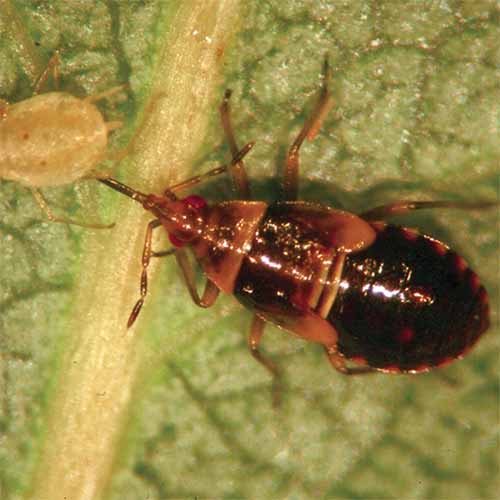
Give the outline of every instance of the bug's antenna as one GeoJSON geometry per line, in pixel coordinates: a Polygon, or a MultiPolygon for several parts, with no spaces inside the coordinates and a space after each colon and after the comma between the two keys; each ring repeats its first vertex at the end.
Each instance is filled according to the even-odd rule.
{"type": "Polygon", "coordinates": [[[147,195],[127,186],[112,178],[99,178],[98,180],[109,187],[125,195],[142,204],[146,203],[147,195]]]}

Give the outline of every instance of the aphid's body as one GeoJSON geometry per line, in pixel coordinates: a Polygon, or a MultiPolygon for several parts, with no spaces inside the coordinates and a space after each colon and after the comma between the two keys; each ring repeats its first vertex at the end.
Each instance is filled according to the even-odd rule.
{"type": "Polygon", "coordinates": [[[249,338],[250,353],[278,379],[278,368],[260,353],[259,346],[265,322],[271,322],[305,339],[321,344],[334,368],[347,375],[373,372],[377,370],[389,372],[422,372],[461,357],[489,326],[488,297],[476,274],[468,268],[464,260],[439,241],[411,230],[381,222],[385,217],[423,208],[451,207],[458,208],[484,208],[492,203],[402,202],[376,208],[359,216],[317,204],[295,201],[297,190],[299,149],[305,137],[312,138],[331,102],[325,85],[315,110],[289,150],[284,179],[285,201],[269,204],[257,201],[232,201],[210,205],[196,195],[179,200],[174,192],[196,185],[208,177],[230,169],[240,193],[250,193],[242,160],[252,145],[238,151],[229,118],[227,94],[221,110],[224,128],[234,157],[230,168],[222,167],[167,189],[163,196],[142,194],[110,178],[100,181],[139,202],[157,218],[149,223],[142,261],[141,296],[129,318],[129,327],[135,320],[147,295],[147,269],[151,257],[175,253],[192,297],[199,306],[208,307],[215,301],[220,291],[234,295],[240,302],[255,313],[249,338]],[[194,276],[184,250],[185,245],[192,250],[207,279],[206,287],[201,299],[196,290],[194,276]],[[161,225],[165,228],[175,249],[158,253],[152,251],[152,231],[161,225]],[[351,361],[359,366],[349,367],[345,361],[351,361]]]}
{"type": "MultiPolygon", "coordinates": [[[[108,133],[122,125],[118,122],[105,122],[104,118],[93,102],[113,94],[122,89],[118,86],[101,94],[81,99],[64,92],[51,92],[41,93],[25,100],[12,104],[0,101],[0,179],[12,180],[31,188],[36,200],[50,221],[69,223],[96,228],[109,226],[82,223],[55,217],[52,213],[39,188],[69,184],[82,179],[99,177],[95,170],[99,163],[107,157],[108,133]]],[[[35,90],[47,79],[50,68],[54,67],[54,78],[57,83],[58,53],[51,60],[48,67],[36,83],[35,90]]]]}
{"type": "Polygon", "coordinates": [[[51,92],[41,94],[9,106],[5,117],[0,120],[0,178],[16,181],[30,187],[56,186],[71,183],[82,178],[95,168],[106,156],[108,129],[102,115],[95,105],[84,99],[80,99],[64,92],[51,92]]]}

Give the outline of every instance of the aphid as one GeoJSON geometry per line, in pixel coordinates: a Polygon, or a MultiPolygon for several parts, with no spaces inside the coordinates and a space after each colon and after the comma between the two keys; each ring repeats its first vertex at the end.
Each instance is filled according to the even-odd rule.
{"type": "Polygon", "coordinates": [[[325,61],[325,76],[317,105],[290,148],[287,156],[284,178],[284,200],[269,204],[259,201],[229,201],[208,205],[203,198],[193,195],[178,200],[176,193],[200,183],[210,176],[229,170],[240,193],[248,197],[250,191],[242,160],[253,144],[239,151],[230,121],[228,90],[221,107],[223,126],[233,157],[230,167],[222,167],[166,189],[162,195],[144,194],[109,178],[100,181],[139,202],[156,217],[148,225],[142,260],[141,294],[128,320],[129,328],[137,317],[147,294],[147,268],[152,256],[175,255],[192,298],[200,307],[209,307],[214,303],[220,291],[232,294],[254,314],[248,342],[251,354],[273,374],[277,398],[279,369],[258,348],[267,321],[302,338],[322,345],[332,366],[346,376],[377,371],[396,373],[417,373],[445,365],[466,353],[489,327],[488,295],[478,278],[461,257],[440,241],[410,229],[381,222],[387,217],[421,209],[444,207],[463,208],[481,208],[494,205],[490,203],[422,202],[404,201],[375,208],[358,216],[320,204],[297,201],[299,161],[299,150],[305,138],[313,138],[331,104],[328,88],[328,66],[325,61]],[[152,231],[162,225],[168,233],[173,249],[157,253],[152,251],[152,231]],[[201,298],[196,289],[193,270],[188,262],[186,248],[192,250],[207,279],[201,298]]]}
{"type": "Polygon", "coordinates": [[[121,87],[114,88],[100,94],[81,99],[64,92],[50,92],[38,94],[41,84],[47,80],[51,67],[57,87],[58,80],[57,67],[59,63],[57,52],[51,59],[47,68],[37,80],[34,87],[36,96],[10,105],[5,101],[0,102],[0,178],[18,182],[30,188],[36,200],[50,221],[74,224],[93,228],[110,227],[97,224],[82,223],[54,216],[39,188],[67,184],[86,178],[95,178],[99,175],[94,170],[99,163],[106,158],[108,137],[109,132],[121,126],[120,122],[106,122],[94,102],[120,91],[121,87]]]}

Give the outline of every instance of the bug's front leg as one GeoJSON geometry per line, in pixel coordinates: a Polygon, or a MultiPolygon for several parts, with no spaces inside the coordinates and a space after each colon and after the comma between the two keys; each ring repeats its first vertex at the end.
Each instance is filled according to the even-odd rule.
{"type": "Polygon", "coordinates": [[[281,399],[281,377],[280,372],[276,365],[270,360],[262,355],[259,349],[259,344],[263,335],[265,326],[265,320],[256,315],[254,315],[248,339],[248,343],[252,356],[269,371],[273,378],[273,406],[276,407],[280,405],[281,399]]]}
{"type": "Polygon", "coordinates": [[[284,196],[284,200],[293,200],[297,199],[298,193],[299,171],[299,155],[300,149],[305,139],[312,140],[317,134],[325,117],[334,104],[329,91],[328,87],[330,76],[330,70],[327,57],[325,59],[323,73],[323,83],[317,103],[311,114],[289,149],[286,160],[283,184],[284,196]]]}
{"type": "Polygon", "coordinates": [[[127,322],[127,328],[131,327],[135,321],[144,303],[147,293],[148,288],[147,269],[149,265],[152,254],[152,240],[153,230],[162,225],[160,219],[156,219],[148,223],[143,250],[142,261],[142,269],[140,285],[140,298],[134,306],[127,322]]]}
{"type": "Polygon", "coordinates": [[[483,209],[490,208],[494,206],[498,206],[498,202],[484,201],[475,202],[463,201],[415,201],[404,200],[376,207],[365,212],[360,215],[363,219],[372,221],[379,220],[392,216],[403,215],[411,211],[424,209],[447,208],[470,210],[483,209]]]}
{"type": "Polygon", "coordinates": [[[209,280],[206,280],[205,289],[201,297],[199,295],[196,286],[194,271],[186,253],[184,249],[176,249],[175,256],[178,264],[181,269],[183,276],[192,299],[195,303],[197,305],[204,308],[208,308],[214,304],[219,294],[219,290],[214,283],[209,280]]]}

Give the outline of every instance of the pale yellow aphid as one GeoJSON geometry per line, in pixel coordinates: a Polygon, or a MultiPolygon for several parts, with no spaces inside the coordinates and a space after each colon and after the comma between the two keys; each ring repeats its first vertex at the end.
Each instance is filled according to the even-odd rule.
{"type": "MultiPolygon", "coordinates": [[[[69,184],[84,178],[95,178],[100,176],[95,172],[96,166],[107,158],[108,133],[122,125],[118,122],[105,122],[104,118],[94,102],[122,90],[121,86],[99,94],[81,99],[65,92],[50,92],[39,94],[17,103],[11,104],[0,100],[0,178],[15,181],[31,188],[35,198],[49,220],[92,227],[110,227],[93,224],[86,224],[56,217],[52,213],[39,188],[69,184]]],[[[39,87],[41,81],[47,78],[50,65],[54,66],[54,78],[57,84],[57,53],[49,63],[49,67],[42,75],[34,88],[39,87]]]]}

